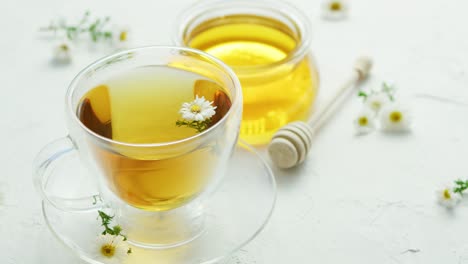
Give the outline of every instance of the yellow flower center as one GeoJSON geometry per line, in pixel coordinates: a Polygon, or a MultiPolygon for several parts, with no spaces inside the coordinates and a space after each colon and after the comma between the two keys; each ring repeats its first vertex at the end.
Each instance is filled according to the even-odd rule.
{"type": "Polygon", "coordinates": [[[64,51],[68,51],[69,48],[68,45],[64,44],[61,44],[59,47],[60,49],[64,51]]]}
{"type": "Polygon", "coordinates": [[[114,256],[115,254],[116,249],[114,245],[110,244],[106,244],[101,247],[101,254],[106,257],[110,258],[114,256]]]}
{"type": "Polygon", "coordinates": [[[122,42],[126,41],[127,39],[127,31],[121,31],[119,36],[119,40],[122,42]]]}
{"type": "Polygon", "coordinates": [[[393,112],[392,112],[389,117],[392,122],[397,123],[401,121],[403,117],[402,113],[397,111],[393,112]]]}
{"type": "Polygon", "coordinates": [[[373,103],[372,101],[372,107],[375,109],[380,109],[381,105],[382,104],[378,101],[374,101],[373,103]]]}
{"type": "Polygon", "coordinates": [[[366,126],[368,124],[368,120],[367,117],[363,116],[364,117],[360,117],[358,120],[358,124],[361,126],[366,126]]]}
{"type": "Polygon", "coordinates": [[[190,111],[193,113],[200,113],[201,111],[201,107],[198,105],[195,104],[190,107],[190,111]]]}
{"type": "Polygon", "coordinates": [[[335,2],[330,3],[329,7],[331,11],[340,11],[342,8],[342,6],[340,2],[335,1],[335,2]]]}
{"type": "Polygon", "coordinates": [[[449,190],[447,189],[445,189],[443,193],[443,195],[444,199],[449,200],[451,199],[451,195],[449,190]]]}

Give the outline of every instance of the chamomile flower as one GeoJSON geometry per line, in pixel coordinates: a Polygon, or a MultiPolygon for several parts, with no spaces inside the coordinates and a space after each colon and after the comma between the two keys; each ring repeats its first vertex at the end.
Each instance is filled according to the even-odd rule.
{"type": "Polygon", "coordinates": [[[401,104],[391,103],[384,107],[381,111],[379,116],[380,120],[381,130],[389,132],[404,132],[409,130],[411,123],[412,119],[408,108],[401,104]]]}
{"type": "Polygon", "coordinates": [[[108,234],[104,235],[99,235],[96,240],[95,251],[95,258],[104,263],[113,264],[119,264],[123,262],[123,261],[128,255],[129,248],[127,244],[123,239],[123,237],[108,234]]]}
{"type": "Polygon", "coordinates": [[[331,20],[340,20],[346,18],[348,9],[348,4],[346,0],[323,0],[322,5],[322,16],[324,19],[331,20]]]}
{"type": "Polygon", "coordinates": [[[460,194],[456,193],[453,192],[452,188],[448,187],[445,187],[435,192],[439,204],[445,207],[450,209],[455,207],[461,199],[461,198],[460,194]]]}
{"type": "Polygon", "coordinates": [[[357,116],[354,121],[354,124],[357,134],[365,134],[371,132],[375,127],[375,122],[374,120],[375,114],[372,110],[367,107],[364,107],[357,116]]]}
{"type": "Polygon", "coordinates": [[[366,98],[365,103],[369,108],[373,110],[377,113],[386,105],[390,103],[390,99],[388,95],[386,93],[380,92],[376,92],[378,93],[372,93],[366,98]]]}
{"type": "Polygon", "coordinates": [[[184,120],[189,121],[204,121],[210,119],[215,113],[216,106],[212,106],[213,102],[207,101],[203,95],[200,99],[197,94],[194,101],[187,103],[183,103],[181,108],[179,112],[184,120]]]}
{"type": "Polygon", "coordinates": [[[71,56],[72,51],[72,47],[71,43],[67,41],[62,41],[64,42],[61,42],[53,48],[53,59],[55,63],[62,64],[66,64],[70,63],[72,59],[72,54],[71,56]]]}
{"type": "Polygon", "coordinates": [[[123,48],[127,47],[131,40],[131,33],[128,27],[114,27],[114,28],[112,31],[112,35],[113,43],[116,47],[121,48],[123,48]]]}

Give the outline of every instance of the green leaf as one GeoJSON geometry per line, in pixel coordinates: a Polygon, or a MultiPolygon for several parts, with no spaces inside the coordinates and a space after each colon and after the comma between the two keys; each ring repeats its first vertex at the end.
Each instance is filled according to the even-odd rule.
{"type": "Polygon", "coordinates": [[[453,192],[456,193],[458,193],[462,195],[464,191],[466,191],[468,188],[468,180],[466,181],[465,181],[458,179],[459,180],[455,180],[454,182],[456,186],[453,188],[453,192]]]}
{"type": "Polygon", "coordinates": [[[387,83],[385,82],[383,82],[381,91],[387,95],[391,101],[395,101],[394,95],[395,91],[395,88],[387,83]]]}
{"type": "Polygon", "coordinates": [[[196,121],[178,120],[176,122],[176,126],[180,127],[182,126],[186,126],[190,128],[196,129],[198,133],[202,132],[207,129],[212,120],[210,119],[212,118],[209,118],[203,121],[196,121]]]}
{"type": "Polygon", "coordinates": [[[99,217],[101,218],[101,226],[102,226],[106,229],[100,234],[106,235],[106,234],[123,237],[123,240],[125,241],[128,239],[127,238],[123,233],[122,235],[122,230],[121,226],[117,225],[113,226],[112,228],[109,226],[114,217],[107,214],[100,210],[98,210],[99,217]]]}
{"type": "Polygon", "coordinates": [[[119,225],[114,226],[113,229],[112,227],[114,234],[119,235],[121,233],[122,229],[119,225]]]}
{"type": "Polygon", "coordinates": [[[94,43],[102,39],[109,39],[112,37],[112,33],[108,30],[105,30],[105,26],[110,20],[109,16],[102,18],[95,18],[94,22],[90,22],[90,12],[86,11],[80,20],[78,24],[69,24],[64,20],[58,20],[56,24],[52,22],[48,27],[41,27],[39,31],[46,31],[53,32],[57,33],[59,31],[64,33],[69,40],[73,40],[77,38],[80,34],[89,33],[90,38],[94,43]]]}
{"type": "Polygon", "coordinates": [[[364,91],[359,91],[358,93],[358,97],[368,98],[366,97],[368,97],[367,93],[363,92],[364,91]]]}

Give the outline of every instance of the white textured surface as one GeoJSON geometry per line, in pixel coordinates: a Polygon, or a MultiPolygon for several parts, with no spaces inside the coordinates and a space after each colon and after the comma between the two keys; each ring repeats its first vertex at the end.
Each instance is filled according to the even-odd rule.
{"type": "MultiPolygon", "coordinates": [[[[415,111],[415,127],[412,134],[394,136],[377,133],[355,138],[351,121],[360,103],[354,97],[316,139],[312,152],[303,166],[292,171],[278,173],[278,204],[271,221],[260,236],[232,259],[233,264],[282,263],[468,263],[468,205],[466,201],[452,214],[434,203],[434,191],[440,184],[459,177],[468,178],[468,107],[414,98],[413,94],[426,93],[468,102],[468,21],[466,0],[437,1],[433,0],[352,0],[350,19],[340,22],[327,22],[319,19],[319,2],[307,0],[295,0],[297,4],[313,21],[313,50],[321,71],[321,101],[341,82],[343,74],[348,72],[356,56],[365,53],[373,56],[375,63],[374,74],[368,86],[384,78],[395,80],[402,95],[406,95],[415,111]]],[[[0,264],[61,263],[82,263],[56,242],[46,228],[40,214],[40,204],[31,182],[31,164],[36,153],[46,143],[66,133],[63,111],[63,102],[65,90],[72,77],[87,64],[105,53],[97,51],[80,53],[71,66],[58,68],[50,65],[51,43],[38,37],[37,29],[59,15],[78,18],[87,9],[98,15],[111,15],[114,21],[122,21],[133,29],[136,45],[170,44],[174,16],[191,2],[187,0],[167,1],[140,1],[92,0],[76,1],[49,0],[37,1],[16,0],[1,2],[0,24],[2,28],[0,43],[2,54],[0,61],[1,116],[0,129],[2,171],[0,178],[0,264]]]]}

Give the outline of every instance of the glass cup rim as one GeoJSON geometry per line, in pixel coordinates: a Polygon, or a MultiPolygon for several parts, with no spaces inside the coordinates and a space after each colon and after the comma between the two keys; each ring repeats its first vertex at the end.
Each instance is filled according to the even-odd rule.
{"type": "Polygon", "coordinates": [[[280,66],[292,62],[294,63],[301,60],[305,56],[308,54],[311,43],[311,28],[310,21],[307,16],[303,12],[293,5],[287,2],[280,0],[270,1],[272,0],[257,0],[253,1],[249,0],[238,0],[232,1],[216,0],[202,2],[196,3],[181,12],[177,18],[175,33],[174,32],[173,39],[174,43],[179,46],[188,47],[185,43],[184,39],[188,26],[197,18],[206,13],[228,7],[254,8],[271,11],[279,14],[293,22],[301,35],[301,38],[298,46],[288,53],[286,57],[278,61],[263,65],[233,66],[232,68],[238,71],[255,71],[280,66]]]}
{"type": "Polygon", "coordinates": [[[109,55],[99,59],[93,62],[80,71],[72,80],[68,87],[66,94],[66,112],[71,116],[71,120],[91,136],[106,143],[127,147],[142,147],[146,148],[171,146],[188,142],[208,134],[213,131],[223,123],[225,123],[228,117],[232,115],[233,111],[242,105],[242,94],[240,81],[237,76],[231,68],[223,62],[215,57],[209,54],[199,50],[187,47],[172,46],[166,45],[149,45],[151,46],[146,46],[123,50],[109,55]],[[187,52],[196,54],[206,58],[212,63],[220,67],[226,74],[232,82],[233,88],[231,92],[233,101],[231,106],[227,113],[216,124],[202,132],[189,137],[178,140],[159,143],[131,143],[114,140],[100,135],[91,130],[82,123],[76,114],[76,109],[73,109],[72,98],[78,83],[85,75],[96,67],[121,56],[133,52],[147,51],[149,50],[174,50],[187,52]]]}

